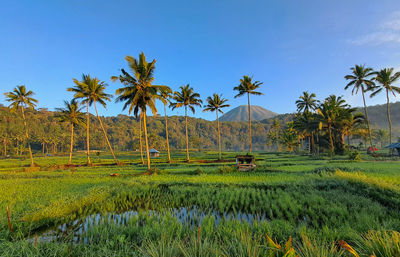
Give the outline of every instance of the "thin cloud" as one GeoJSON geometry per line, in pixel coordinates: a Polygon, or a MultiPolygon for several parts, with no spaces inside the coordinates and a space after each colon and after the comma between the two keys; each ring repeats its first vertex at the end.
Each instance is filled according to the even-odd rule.
{"type": "Polygon", "coordinates": [[[389,43],[400,43],[400,33],[390,32],[376,32],[369,34],[365,35],[353,40],[349,40],[349,42],[355,45],[379,45],[389,43]]]}
{"type": "Polygon", "coordinates": [[[355,39],[348,40],[349,43],[360,46],[361,45],[375,45],[373,46],[391,43],[400,43],[400,11],[396,11],[391,14],[387,20],[381,23],[378,30],[368,34],[359,37],[355,39]]]}
{"type": "Polygon", "coordinates": [[[381,27],[385,30],[400,31],[400,11],[395,11],[397,12],[392,13],[387,21],[383,23],[381,27]]]}

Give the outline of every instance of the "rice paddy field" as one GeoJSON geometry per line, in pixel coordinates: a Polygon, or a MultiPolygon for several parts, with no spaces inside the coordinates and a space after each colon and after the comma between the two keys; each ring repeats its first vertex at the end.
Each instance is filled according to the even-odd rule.
{"type": "Polygon", "coordinates": [[[375,158],[364,155],[362,161],[350,161],[346,156],[332,157],[321,157],[283,153],[255,153],[257,168],[250,172],[238,172],[234,167],[236,153],[223,152],[224,162],[215,162],[216,152],[192,152],[192,163],[184,163],[184,153],[173,153],[174,163],[168,164],[165,155],[152,159],[154,172],[149,174],[137,153],[119,153],[118,157],[125,165],[113,165],[112,158],[104,153],[92,156],[93,166],[85,166],[85,155],[74,156],[75,167],[64,167],[69,158],[62,156],[36,157],[35,161],[40,167],[40,171],[26,171],[30,160],[14,159],[0,159],[0,256],[341,256],[400,256],[400,161],[395,158],[375,158]]]}

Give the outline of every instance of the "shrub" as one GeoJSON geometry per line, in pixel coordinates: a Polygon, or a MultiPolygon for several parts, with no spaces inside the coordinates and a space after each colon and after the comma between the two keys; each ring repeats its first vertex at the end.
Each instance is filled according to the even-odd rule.
{"type": "Polygon", "coordinates": [[[196,175],[200,175],[204,173],[204,171],[200,168],[198,168],[194,170],[194,174],[196,175]]]}
{"type": "Polygon", "coordinates": [[[352,160],[356,161],[360,161],[362,160],[361,155],[359,151],[356,150],[351,152],[348,155],[349,159],[352,160]]]}
{"type": "Polygon", "coordinates": [[[230,166],[220,166],[219,168],[219,172],[223,174],[226,173],[231,173],[236,171],[236,169],[234,167],[230,166]]]}

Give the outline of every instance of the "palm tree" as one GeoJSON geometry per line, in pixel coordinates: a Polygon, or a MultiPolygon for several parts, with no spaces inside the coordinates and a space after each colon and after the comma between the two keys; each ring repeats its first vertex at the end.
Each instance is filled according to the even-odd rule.
{"type": "Polygon", "coordinates": [[[251,120],[251,111],[250,98],[250,94],[255,95],[264,95],[260,92],[254,91],[259,88],[263,83],[258,81],[252,82],[252,77],[247,76],[245,75],[241,80],[240,78],[240,83],[238,86],[234,87],[234,90],[238,91],[238,94],[233,98],[236,98],[244,95],[247,94],[248,102],[249,125],[249,151],[251,154],[252,150],[252,141],[251,120]]]}
{"type": "MultiPolygon", "coordinates": [[[[11,92],[9,92],[5,93],[6,99],[6,101],[11,102],[10,106],[9,107],[11,111],[17,111],[20,106],[21,108],[21,112],[24,124],[25,132],[25,137],[28,142],[29,138],[29,137],[27,125],[24,110],[26,108],[30,108],[34,109],[34,108],[38,102],[37,100],[32,97],[34,94],[31,90],[27,91],[25,85],[20,85],[22,86],[18,86],[11,92]]],[[[34,164],[32,152],[31,147],[29,141],[28,144],[28,148],[31,162],[31,166],[34,166],[34,164]]]]}
{"type": "Polygon", "coordinates": [[[374,132],[374,138],[378,141],[380,142],[381,148],[383,148],[383,145],[385,141],[386,141],[388,136],[388,132],[386,130],[380,129],[375,131],[374,132]]]}
{"type": "Polygon", "coordinates": [[[392,141],[392,123],[390,113],[390,106],[389,93],[392,93],[394,97],[395,95],[396,97],[396,93],[400,94],[400,87],[393,86],[393,82],[394,84],[400,77],[400,72],[396,72],[396,73],[393,72],[394,68],[385,68],[375,73],[376,75],[375,79],[379,84],[379,86],[377,86],[375,91],[371,94],[371,98],[375,96],[383,90],[385,89],[386,93],[387,103],[387,114],[389,125],[389,142],[391,145],[392,141]]]}
{"type": "Polygon", "coordinates": [[[309,153],[311,153],[311,150],[314,150],[314,132],[316,128],[314,116],[311,112],[316,110],[319,101],[314,98],[316,97],[315,93],[311,93],[311,94],[306,91],[304,91],[299,100],[296,101],[297,111],[300,113],[296,117],[294,125],[300,131],[299,135],[306,136],[308,139],[308,145],[309,153]]]}
{"type": "Polygon", "coordinates": [[[125,102],[123,109],[129,108],[128,109],[130,115],[133,110],[134,115],[138,116],[139,111],[143,118],[145,137],[148,170],[151,170],[147,129],[146,118],[146,111],[148,106],[154,115],[158,114],[155,104],[155,99],[161,99],[161,96],[157,94],[166,86],[151,85],[154,80],[154,73],[156,60],[155,59],[150,63],[147,62],[143,51],[139,56],[139,60],[138,60],[131,56],[126,56],[125,58],[131,71],[135,75],[131,75],[123,69],[121,69],[121,75],[117,76],[112,76],[110,80],[114,81],[118,80],[125,86],[116,90],[117,102],[125,102]]]}
{"type": "Polygon", "coordinates": [[[353,89],[352,90],[352,95],[358,93],[361,88],[364,107],[364,111],[368,130],[370,147],[372,147],[372,136],[370,126],[365,98],[365,93],[373,89],[375,85],[372,79],[369,79],[374,73],[372,68],[366,67],[363,65],[355,65],[355,67],[350,68],[353,74],[346,75],[344,79],[351,81],[346,85],[345,90],[349,89],[352,85],[353,89]]]}
{"type": "Polygon", "coordinates": [[[224,112],[220,108],[225,108],[230,106],[229,104],[225,104],[228,100],[224,98],[222,98],[222,95],[219,95],[215,93],[214,92],[213,97],[209,97],[206,99],[207,103],[204,110],[202,111],[208,111],[212,112],[215,111],[216,113],[217,122],[218,134],[219,154],[219,160],[223,159],[222,158],[221,149],[221,140],[220,125],[219,121],[218,112],[222,113],[224,112]]]}
{"type": "Polygon", "coordinates": [[[144,115],[140,114],[139,115],[139,138],[140,148],[140,152],[141,162],[143,166],[145,163],[143,157],[143,153],[142,136],[142,118],[143,120],[142,116],[144,115]]]}
{"type": "Polygon", "coordinates": [[[310,112],[306,112],[302,113],[297,113],[293,122],[293,128],[297,130],[299,136],[300,135],[308,138],[308,149],[310,155],[312,153],[311,152],[315,150],[314,143],[314,133],[317,131],[318,127],[318,121],[316,116],[317,115],[310,112]]]}
{"type": "Polygon", "coordinates": [[[89,108],[93,103],[96,113],[98,119],[108,146],[113,156],[115,163],[118,164],[118,162],[116,158],[113,150],[108,138],[103,124],[98,113],[96,103],[100,103],[106,109],[106,101],[110,101],[111,95],[104,92],[107,85],[104,81],[100,81],[97,77],[93,78],[89,75],[82,74],[82,81],[78,81],[77,79],[72,79],[76,85],[72,88],[66,89],[75,93],[74,98],[79,99],[83,99],[81,103],[86,103],[87,107],[87,154],[88,164],[91,164],[89,154],[90,149],[89,144],[89,108]]]}
{"type": "Polygon", "coordinates": [[[62,122],[66,122],[70,123],[71,127],[70,145],[70,149],[69,164],[73,163],[72,162],[73,143],[74,133],[74,127],[80,125],[84,125],[84,117],[79,106],[79,103],[75,100],[77,99],[73,99],[69,102],[64,100],[64,108],[56,108],[56,110],[61,113],[56,115],[60,120],[62,122]]]}
{"type": "Polygon", "coordinates": [[[185,120],[186,142],[186,146],[187,162],[190,162],[189,151],[189,143],[187,121],[187,108],[189,107],[193,114],[195,113],[195,108],[193,107],[197,106],[201,107],[202,101],[199,94],[194,92],[193,88],[188,84],[180,87],[180,92],[175,91],[172,99],[176,101],[172,103],[169,105],[171,106],[173,111],[175,108],[185,107],[185,120]]]}
{"type": "Polygon", "coordinates": [[[298,138],[296,131],[293,126],[293,122],[289,122],[287,125],[287,126],[282,132],[282,136],[281,134],[280,140],[283,145],[285,145],[289,152],[291,152],[293,151],[295,147],[299,145],[298,138]]]}
{"type": "Polygon", "coordinates": [[[169,141],[167,117],[166,109],[167,105],[170,101],[169,100],[172,96],[172,92],[171,88],[167,87],[163,88],[162,88],[159,93],[163,101],[162,101],[164,105],[165,123],[166,138],[166,142],[168,157],[168,162],[171,163],[171,157],[170,152],[169,141]]]}
{"type": "Polygon", "coordinates": [[[336,124],[340,122],[344,116],[342,111],[345,110],[353,111],[355,110],[350,108],[350,107],[341,96],[338,97],[334,95],[329,95],[331,96],[327,97],[317,110],[319,115],[320,124],[324,124],[328,131],[329,145],[330,143],[331,152],[333,155],[335,151],[333,130],[336,124]]]}
{"type": "Polygon", "coordinates": [[[306,91],[305,91],[301,97],[300,95],[300,99],[295,102],[297,107],[297,111],[299,112],[308,113],[315,110],[317,106],[318,100],[315,99],[316,96],[315,93],[311,93],[311,94],[306,91]]]}

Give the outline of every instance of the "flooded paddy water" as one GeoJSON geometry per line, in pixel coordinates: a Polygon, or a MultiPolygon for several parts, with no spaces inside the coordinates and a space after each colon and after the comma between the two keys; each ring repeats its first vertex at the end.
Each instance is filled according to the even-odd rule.
{"type": "MultiPolygon", "coordinates": [[[[195,228],[200,227],[206,218],[213,218],[215,226],[224,221],[231,221],[235,220],[241,222],[245,222],[251,225],[255,222],[259,222],[267,220],[267,216],[265,213],[255,214],[238,211],[239,212],[225,212],[221,213],[217,211],[204,211],[195,206],[189,207],[173,208],[160,211],[154,210],[131,210],[120,213],[115,213],[113,212],[92,214],[67,223],[62,224],[46,230],[38,234],[37,241],[42,242],[47,242],[61,240],[66,240],[78,243],[80,242],[87,243],[88,241],[87,231],[94,227],[109,224],[120,226],[126,226],[131,225],[142,226],[146,219],[140,219],[140,217],[150,217],[157,220],[161,223],[164,222],[164,217],[168,216],[176,219],[178,223],[191,228],[195,228]],[[133,219],[135,223],[131,223],[133,219]]],[[[32,238],[31,240],[36,240],[32,238]]]]}

